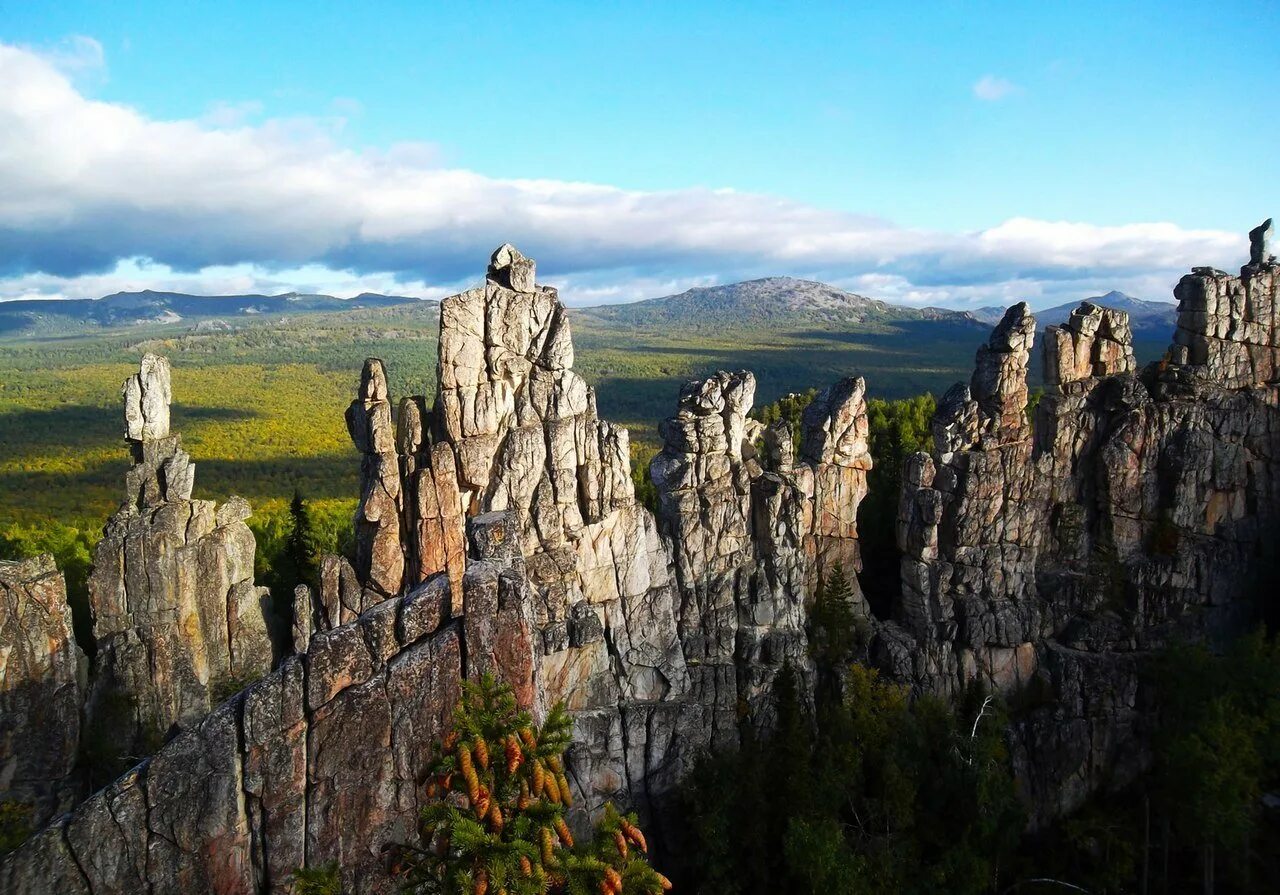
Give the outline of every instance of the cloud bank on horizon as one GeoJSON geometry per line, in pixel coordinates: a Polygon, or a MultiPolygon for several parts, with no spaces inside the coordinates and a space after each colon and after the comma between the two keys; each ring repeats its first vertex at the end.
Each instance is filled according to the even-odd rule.
{"type": "MultiPolygon", "coordinates": [[[[975,306],[1025,299],[1041,307],[1115,288],[1150,299],[1168,299],[1173,282],[1193,264],[1239,265],[1248,250],[1245,234],[1189,229],[1158,221],[1105,226],[1014,217],[981,231],[956,233],[903,228],[889,221],[731,189],[627,190],[603,184],[495,177],[436,164],[430,147],[413,143],[370,152],[346,148],[314,121],[276,120],[250,126],[232,114],[158,121],[127,105],[97,101],[80,90],[73,74],[103,64],[101,48],[89,38],[77,38],[72,59],[0,43],[0,298],[94,298],[115,291],[150,288],[202,293],[312,291],[346,295],[369,291],[439,297],[476,278],[494,246],[510,241],[540,262],[540,279],[559,285],[567,302],[580,305],[651,297],[695,286],[777,274],[819,279],[872,297],[918,305],[975,306]]],[[[1015,86],[990,75],[973,88],[978,99],[992,102],[1017,90],[1015,86]]]]}

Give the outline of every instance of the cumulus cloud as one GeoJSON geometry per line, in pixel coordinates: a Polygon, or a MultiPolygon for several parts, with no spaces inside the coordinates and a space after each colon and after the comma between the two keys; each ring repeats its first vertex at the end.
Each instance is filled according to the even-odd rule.
{"type": "Polygon", "coordinates": [[[974,83],[972,89],[974,96],[981,100],[991,102],[998,101],[1020,92],[1022,88],[1010,81],[987,73],[974,83]]]}
{"type": "Polygon", "coordinates": [[[192,291],[222,291],[231,270],[244,292],[307,288],[286,278],[301,275],[342,295],[380,282],[386,291],[425,293],[478,276],[491,248],[509,240],[537,259],[544,279],[563,285],[568,300],[622,300],[652,295],[656,289],[775,274],[810,276],[843,283],[878,275],[905,301],[941,304],[1024,289],[1046,295],[1098,280],[1114,282],[1155,274],[1168,283],[1192,263],[1229,263],[1243,251],[1242,236],[1157,223],[1108,226],[1014,218],[984,231],[957,233],[902,228],[880,218],[819,209],[779,198],[725,189],[627,190],[601,184],[540,179],[506,179],[443,166],[430,144],[402,144],[380,151],[354,151],[333,136],[341,121],[267,120],[250,124],[254,106],[216,109],[212,119],[154,120],[128,106],[89,99],[49,57],[19,47],[0,47],[0,260],[0,297],[78,294],[116,284],[187,283],[192,291]]]}

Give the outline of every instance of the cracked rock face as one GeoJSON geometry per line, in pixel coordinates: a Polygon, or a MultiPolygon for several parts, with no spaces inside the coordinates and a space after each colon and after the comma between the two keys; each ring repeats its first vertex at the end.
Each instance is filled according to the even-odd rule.
{"type": "Polygon", "coordinates": [[[170,369],[165,359],[147,354],[138,373],[124,384],[126,429],[133,458],[124,506],[109,520],[96,550],[88,584],[97,648],[86,710],[87,722],[123,753],[145,754],[147,744],[174,727],[194,725],[213,707],[215,691],[226,692],[265,674],[271,666],[272,648],[265,621],[266,590],[253,584],[255,539],[244,521],[251,513],[247,502],[235,497],[219,508],[211,501],[193,500],[194,468],[177,435],[169,433],[170,369]]]}
{"type": "MultiPolygon", "coordinates": [[[[192,465],[167,425],[168,365],[148,360],[124,391],[135,459],[125,507],[110,521],[91,580],[99,654],[89,720],[108,685],[136,700],[132,730],[157,715],[183,728],[161,751],[34,837],[0,867],[0,892],[287,892],[292,869],[340,861],[346,892],[388,892],[377,854],[383,843],[411,839],[426,768],[465,678],[492,670],[536,713],[563,699],[576,720],[568,766],[578,823],[611,799],[642,811],[657,840],[678,848],[679,824],[668,798],[702,747],[736,745],[743,724],[770,725],[772,676],[788,660],[808,681],[805,598],[838,563],[852,579],[861,563],[856,515],[870,468],[864,382],[851,376],[825,389],[804,413],[799,452],[785,422],[765,429],[749,417],[756,383],[749,372],[722,372],[684,386],[650,469],[660,498],[657,519],[634,500],[627,432],[596,417],[594,393],[575,372],[567,315],[554,290],[535,284],[535,264],[507,244],[493,254],[484,285],[442,302],[439,394],[393,401],[382,362],[368,361],[347,421],[363,462],[355,563],[326,556],[317,594],[302,586],[294,594],[293,658],[210,713],[209,670],[270,656],[255,608],[247,504],[191,501],[192,465]]],[[[1148,698],[1138,669],[1144,654],[1177,637],[1209,639],[1241,628],[1256,605],[1250,593],[1280,513],[1280,397],[1274,380],[1276,265],[1255,259],[1236,277],[1201,268],[1182,280],[1176,341],[1165,361],[1137,372],[1126,314],[1086,303],[1045,337],[1045,393],[1030,421],[1026,375],[1036,324],[1025,303],[1011,308],[976,355],[973,378],[944,395],[933,423],[934,449],[907,459],[896,527],[903,554],[901,595],[890,619],[872,619],[854,579],[854,602],[872,635],[868,654],[889,675],[921,692],[953,694],[976,678],[1007,694],[1042,694],[1010,730],[1012,759],[1037,822],[1068,812],[1103,785],[1130,779],[1144,766],[1148,698]]],[[[71,680],[57,650],[27,647],[27,676],[71,680]]]]}
{"type": "Polygon", "coordinates": [[[1276,285],[1280,267],[1268,259],[1245,265],[1238,278],[1210,268],[1197,268],[1182,278],[1175,289],[1175,297],[1179,300],[1178,324],[1169,358],[1176,365],[1198,368],[1205,377],[1227,388],[1240,388],[1274,382],[1280,374],[1280,348],[1275,341],[1280,312],[1276,299],[1276,285]]]}
{"type": "MultiPolygon", "coordinates": [[[[290,657],[272,672],[183,731],[153,756],[32,838],[0,866],[0,891],[21,895],[41,893],[235,893],[291,893],[293,869],[337,861],[343,867],[343,891],[362,894],[395,891],[381,867],[380,849],[384,843],[410,841],[423,805],[432,744],[442,736],[460,693],[462,670],[461,628],[405,598],[381,602],[347,625],[313,636],[307,658],[290,657]]],[[[447,599],[448,577],[437,575],[438,584],[447,599]]]]}
{"type": "Polygon", "coordinates": [[[38,826],[69,806],[77,790],[71,777],[79,741],[85,658],[74,640],[64,580],[49,554],[17,563],[0,561],[0,799],[29,807],[31,825],[38,826]]]}
{"type": "Polygon", "coordinates": [[[1046,388],[1032,429],[1024,415],[1027,353],[1034,327],[1023,305],[1012,307],[978,356],[973,382],[948,392],[934,419],[935,450],[908,460],[898,522],[903,591],[892,623],[879,625],[873,652],[892,675],[925,690],[950,693],[977,676],[1005,693],[1028,689],[1053,695],[1046,705],[1020,720],[1013,731],[1014,759],[1037,821],[1074,809],[1101,785],[1131,779],[1144,766],[1145,704],[1135,662],[1173,637],[1210,640],[1241,628],[1256,610],[1253,588],[1269,530],[1280,511],[1280,398],[1274,383],[1276,265],[1251,263],[1236,277],[1200,267],[1178,284],[1179,322],[1167,360],[1136,373],[1126,314],[1084,303],[1063,327],[1047,328],[1044,378],[1046,388]]]}

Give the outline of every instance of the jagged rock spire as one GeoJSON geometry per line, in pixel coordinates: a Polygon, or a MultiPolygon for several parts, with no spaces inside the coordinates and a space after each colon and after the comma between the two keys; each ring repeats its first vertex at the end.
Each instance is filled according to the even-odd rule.
{"type": "Polygon", "coordinates": [[[1019,302],[1008,309],[986,344],[979,349],[971,385],[972,396],[978,405],[984,428],[1002,442],[1027,436],[1029,428],[1025,413],[1028,395],[1027,375],[1030,353],[1034,342],[1036,322],[1026,302],[1019,302]]]}
{"type": "Polygon", "coordinates": [[[162,439],[169,435],[171,394],[170,367],[167,358],[148,353],[142,359],[139,372],[125,380],[122,390],[126,428],[126,438],[134,442],[141,442],[162,439]]]}
{"type": "Polygon", "coordinates": [[[855,610],[866,612],[856,575],[862,568],[857,526],[857,512],[867,493],[867,475],[873,465],[867,442],[869,431],[866,402],[866,385],[863,377],[847,377],[822,390],[803,413],[801,454],[813,471],[812,550],[815,561],[814,576],[830,576],[838,563],[856,598],[855,610]]]}
{"type": "Polygon", "coordinates": [[[126,480],[128,503],[139,509],[157,506],[172,500],[188,500],[193,492],[195,467],[187,453],[182,450],[179,436],[170,433],[170,409],[171,395],[170,366],[167,359],[153,354],[145,354],[141,361],[139,372],[124,381],[121,391],[124,404],[125,435],[134,461],[126,480]]]}
{"type": "Polygon", "coordinates": [[[404,506],[394,427],[385,370],[381,360],[372,358],[365,361],[358,394],[346,413],[348,430],[357,449],[362,455],[361,475],[362,493],[356,520],[356,571],[365,585],[384,597],[398,595],[405,581],[406,559],[401,533],[401,522],[404,506]]]}
{"type": "Polygon", "coordinates": [[[212,501],[192,500],[194,466],[168,422],[171,393],[169,361],[149,353],[122,387],[127,438],[134,462],[126,477],[128,500],[109,521],[95,550],[88,585],[97,648],[86,712],[88,723],[103,726],[105,738],[127,753],[140,754],[171,728],[197,722],[230,682],[253,680],[270,669],[273,653],[266,622],[267,590],[254,585],[255,539],[244,521],[252,514],[248,502],[234,496],[219,508],[212,501]]]}

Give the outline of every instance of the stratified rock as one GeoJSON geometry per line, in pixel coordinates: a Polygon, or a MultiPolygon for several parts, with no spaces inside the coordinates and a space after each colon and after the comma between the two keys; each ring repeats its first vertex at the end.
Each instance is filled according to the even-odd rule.
{"type": "Polygon", "coordinates": [[[1280,348],[1275,337],[1280,320],[1280,311],[1275,296],[1280,267],[1269,259],[1244,266],[1238,278],[1210,268],[1197,268],[1180,280],[1174,292],[1179,301],[1178,324],[1170,357],[1174,364],[1187,367],[1213,382],[1229,388],[1245,388],[1272,383],[1280,373],[1280,348]]]}
{"type": "Polygon", "coordinates": [[[195,724],[212,708],[216,695],[260,677],[271,667],[272,651],[264,614],[268,592],[253,583],[255,539],[243,520],[251,513],[247,503],[236,497],[219,509],[210,501],[191,500],[194,467],[175,434],[169,434],[170,367],[165,359],[147,354],[138,374],[124,383],[126,421],[134,462],[127,476],[127,500],[108,522],[95,551],[88,586],[97,645],[85,721],[97,736],[123,754],[139,754],[171,728],[195,724]]]}
{"type": "Polygon", "coordinates": [[[1280,398],[1275,385],[1277,266],[1254,261],[1236,277],[1201,267],[1178,283],[1179,315],[1176,343],[1165,360],[1136,375],[1126,315],[1084,302],[1065,325],[1046,330],[1045,383],[1033,431],[1024,419],[1026,355],[1033,329],[1024,306],[1011,309],[981,353],[970,389],[958,385],[941,400],[934,422],[935,450],[908,460],[898,520],[903,585],[893,624],[879,624],[873,651],[890,674],[927,691],[954,692],[975,677],[1006,693],[1028,686],[1053,698],[1014,725],[1015,763],[1037,822],[1071,811],[1101,786],[1129,781],[1147,762],[1144,696],[1134,658],[1174,636],[1203,641],[1240,628],[1251,614],[1251,581],[1266,568],[1267,533],[1280,517],[1280,398]]]}
{"type": "Polygon", "coordinates": [[[803,437],[800,453],[813,472],[811,552],[814,556],[816,574],[830,577],[839,565],[851,585],[857,609],[865,615],[866,609],[856,577],[862,566],[857,529],[857,513],[862,500],[867,495],[867,474],[873,466],[867,443],[869,426],[866,414],[865,383],[861,377],[849,377],[825,389],[805,409],[802,419],[803,437]]]}
{"type": "Polygon", "coordinates": [[[71,776],[78,748],[85,658],[73,639],[71,614],[67,601],[65,584],[50,555],[15,563],[0,561],[0,800],[27,807],[33,830],[70,805],[75,789],[71,776]]]}
{"type": "Polygon", "coordinates": [[[1130,372],[1136,369],[1132,346],[1132,337],[1127,313],[1084,302],[1073,312],[1065,326],[1047,326],[1045,333],[1045,374],[1047,386],[1058,386],[1078,381],[1130,372]]]}

